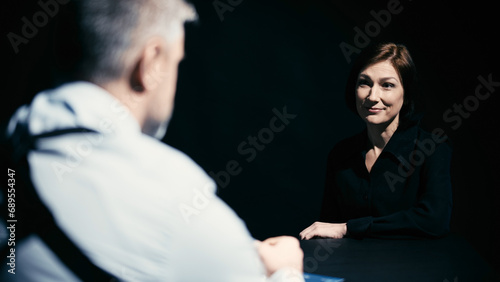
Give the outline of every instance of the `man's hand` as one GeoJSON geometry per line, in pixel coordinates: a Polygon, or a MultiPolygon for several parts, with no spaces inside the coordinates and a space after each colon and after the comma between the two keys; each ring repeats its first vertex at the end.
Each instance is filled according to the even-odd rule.
{"type": "Polygon", "coordinates": [[[262,261],[266,267],[267,275],[270,276],[279,269],[289,267],[297,269],[298,271],[303,272],[303,252],[297,239],[289,236],[281,236],[279,237],[273,237],[261,242],[257,242],[257,249],[262,261]]]}
{"type": "Polygon", "coordinates": [[[315,222],[310,226],[302,231],[300,234],[301,239],[305,240],[309,240],[315,236],[327,238],[343,238],[347,231],[347,227],[346,223],[342,223],[338,224],[333,223],[315,222]]]}

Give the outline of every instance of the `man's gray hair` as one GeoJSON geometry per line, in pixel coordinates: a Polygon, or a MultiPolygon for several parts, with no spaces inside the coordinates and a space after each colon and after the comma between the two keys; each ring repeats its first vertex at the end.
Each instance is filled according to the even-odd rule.
{"type": "Polygon", "coordinates": [[[197,16],[195,9],[189,4],[181,0],[77,0],[78,15],[82,60],[78,69],[79,76],[96,83],[104,83],[122,76],[125,69],[126,57],[130,52],[139,47],[151,36],[158,35],[163,36],[169,43],[183,34],[183,26],[186,21],[196,20],[197,16]]]}

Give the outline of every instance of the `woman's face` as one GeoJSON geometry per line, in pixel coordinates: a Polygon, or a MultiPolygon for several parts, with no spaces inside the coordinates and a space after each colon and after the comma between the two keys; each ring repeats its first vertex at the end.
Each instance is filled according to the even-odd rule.
{"type": "Polygon", "coordinates": [[[356,106],[358,113],[365,122],[378,125],[383,123],[388,125],[394,122],[399,122],[399,113],[403,105],[404,99],[404,90],[397,71],[389,61],[382,61],[369,66],[361,71],[357,79],[356,92],[356,106]]]}

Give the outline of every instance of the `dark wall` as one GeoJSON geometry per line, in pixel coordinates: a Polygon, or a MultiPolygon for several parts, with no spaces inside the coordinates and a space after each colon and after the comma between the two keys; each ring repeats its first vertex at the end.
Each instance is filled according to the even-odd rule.
{"type": "MultiPolygon", "coordinates": [[[[465,236],[485,258],[499,266],[499,229],[500,211],[497,207],[500,197],[500,184],[496,174],[499,168],[497,144],[499,120],[495,111],[499,102],[500,86],[491,86],[491,95],[483,100],[473,100],[480,77],[500,82],[497,49],[498,25],[494,20],[494,6],[476,1],[472,4],[442,3],[427,4],[421,1],[305,1],[199,0],[194,2],[200,17],[198,24],[187,26],[185,61],[181,62],[175,112],[165,142],[187,153],[219,182],[219,194],[245,221],[255,238],[286,234],[297,236],[300,231],[316,220],[320,209],[327,154],[336,142],[360,131],[364,124],[345,107],[343,93],[345,82],[351,65],[339,46],[345,43],[362,50],[363,40],[404,42],[412,54],[419,72],[421,109],[426,113],[423,123],[427,129],[442,128],[454,143],[452,174],[454,190],[454,204],[452,230],[465,236]],[[392,17],[384,17],[380,10],[388,10],[392,17]],[[372,9],[380,17],[381,23],[377,24],[372,9]],[[370,35],[358,35],[367,27],[370,35]]],[[[2,84],[3,88],[2,121],[6,120],[16,107],[28,101],[38,91],[51,85],[51,33],[57,13],[25,44],[19,45],[19,53],[15,53],[7,37],[8,32],[21,33],[23,16],[30,18],[41,9],[34,0],[32,4],[15,4],[2,11],[2,84]]],[[[347,57],[354,59],[355,53],[347,57]]]]}

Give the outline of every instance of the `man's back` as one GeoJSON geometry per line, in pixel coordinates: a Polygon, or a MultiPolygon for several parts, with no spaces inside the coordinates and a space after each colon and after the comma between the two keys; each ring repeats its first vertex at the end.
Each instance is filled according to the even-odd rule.
{"type": "MultiPolygon", "coordinates": [[[[229,207],[214,195],[215,185],[202,169],[184,154],[142,133],[136,122],[119,102],[100,88],[90,83],[79,82],[66,85],[50,93],[38,94],[24,119],[22,113],[18,112],[18,123],[27,122],[32,135],[70,127],[85,127],[99,133],[79,133],[41,140],[37,145],[37,150],[30,152],[28,156],[33,182],[41,199],[50,209],[60,227],[77,246],[97,265],[120,279],[144,281],[153,280],[176,281],[193,281],[197,279],[224,281],[254,281],[263,277],[264,270],[250,235],[242,222],[229,207]]],[[[54,266],[47,268],[54,260],[47,261],[51,255],[38,238],[32,237],[18,250],[29,252],[30,256],[18,256],[18,272],[41,281],[45,277],[50,280],[64,272],[54,266]]]]}

